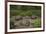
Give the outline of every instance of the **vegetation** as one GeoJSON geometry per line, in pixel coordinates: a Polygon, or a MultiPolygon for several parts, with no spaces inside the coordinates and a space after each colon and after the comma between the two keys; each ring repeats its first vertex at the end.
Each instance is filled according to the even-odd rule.
{"type": "Polygon", "coordinates": [[[16,17],[16,15],[21,16],[31,16],[32,15],[41,16],[41,7],[39,6],[30,6],[18,5],[10,5],[10,15],[13,16],[15,15],[16,17]]]}
{"type": "Polygon", "coordinates": [[[33,21],[32,26],[33,24],[34,28],[39,27],[41,27],[41,22],[40,18],[38,18],[34,20],[33,21]]]}

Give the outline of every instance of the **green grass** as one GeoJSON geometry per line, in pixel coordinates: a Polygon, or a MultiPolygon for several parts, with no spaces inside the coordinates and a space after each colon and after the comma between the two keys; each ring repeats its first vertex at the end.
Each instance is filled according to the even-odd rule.
{"type": "Polygon", "coordinates": [[[40,18],[38,18],[34,20],[33,23],[34,28],[35,28],[41,27],[41,22],[40,18]]]}

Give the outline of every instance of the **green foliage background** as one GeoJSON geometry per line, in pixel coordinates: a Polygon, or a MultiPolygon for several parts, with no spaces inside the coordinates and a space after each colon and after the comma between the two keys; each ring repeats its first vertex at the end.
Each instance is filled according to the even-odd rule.
{"type": "Polygon", "coordinates": [[[41,15],[41,6],[32,6],[20,5],[10,5],[10,15],[13,16],[17,16],[15,15],[22,16],[28,16],[35,15],[40,17],[41,15]]]}

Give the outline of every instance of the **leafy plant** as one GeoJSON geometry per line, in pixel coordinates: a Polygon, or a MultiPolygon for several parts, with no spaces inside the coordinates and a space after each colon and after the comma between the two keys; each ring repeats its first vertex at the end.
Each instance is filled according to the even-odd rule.
{"type": "Polygon", "coordinates": [[[38,18],[34,20],[33,23],[34,27],[41,27],[41,22],[40,18],[38,18]]]}

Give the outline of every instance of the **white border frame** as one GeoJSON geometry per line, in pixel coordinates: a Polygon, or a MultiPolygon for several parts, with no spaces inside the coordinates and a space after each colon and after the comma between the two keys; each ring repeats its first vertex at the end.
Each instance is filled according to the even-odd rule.
{"type": "Polygon", "coordinates": [[[28,3],[24,3],[12,2],[8,2],[7,5],[7,32],[14,32],[25,31],[32,31],[39,30],[43,30],[43,4],[36,4],[28,3]],[[36,6],[41,6],[41,28],[32,28],[20,29],[10,29],[10,22],[9,24],[10,20],[9,17],[10,17],[9,13],[10,15],[10,11],[9,8],[10,10],[10,5],[25,5],[36,6]]]}

